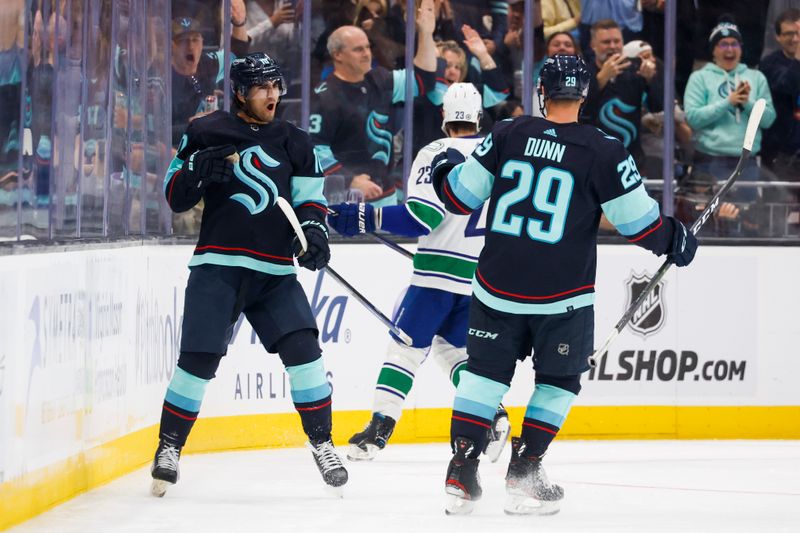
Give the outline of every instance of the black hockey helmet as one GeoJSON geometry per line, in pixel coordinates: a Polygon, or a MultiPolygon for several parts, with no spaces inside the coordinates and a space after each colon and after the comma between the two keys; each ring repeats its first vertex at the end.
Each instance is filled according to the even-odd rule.
{"type": "Polygon", "coordinates": [[[572,55],[557,55],[547,58],[541,69],[538,84],[540,97],[542,94],[545,99],[551,99],[556,100],[560,99],[577,100],[587,98],[590,81],[590,74],[586,65],[581,57],[572,55]]]}
{"type": "Polygon", "coordinates": [[[272,82],[277,84],[280,96],[286,95],[286,82],[276,62],[269,56],[262,52],[248,54],[232,61],[230,72],[231,88],[235,102],[237,93],[244,98],[251,87],[262,85],[268,82],[272,82]]]}

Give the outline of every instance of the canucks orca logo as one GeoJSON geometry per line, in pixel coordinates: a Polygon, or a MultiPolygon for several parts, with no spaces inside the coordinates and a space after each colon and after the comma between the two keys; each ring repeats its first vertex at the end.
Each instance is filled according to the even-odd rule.
{"type": "Polygon", "coordinates": [[[369,139],[379,146],[379,149],[372,155],[372,159],[380,160],[385,164],[389,164],[392,142],[392,133],[388,131],[384,127],[388,124],[389,119],[388,115],[381,114],[373,110],[369,115],[367,119],[366,129],[366,133],[369,139]]]}
{"type": "MultiPolygon", "coordinates": [[[[629,325],[633,331],[645,337],[660,330],[665,323],[665,311],[663,297],[664,281],[660,281],[647,296],[630,320],[629,325]]],[[[637,299],[652,278],[644,274],[640,275],[632,272],[630,278],[626,281],[628,296],[628,301],[626,305],[626,309],[637,299]]]]}
{"type": "Polygon", "coordinates": [[[263,172],[263,166],[274,168],[281,164],[271,157],[259,146],[254,146],[243,150],[240,154],[240,161],[234,167],[234,174],[240,181],[252,189],[257,194],[258,202],[249,195],[244,193],[233,194],[230,198],[244,205],[252,215],[258,214],[274,204],[279,194],[276,186],[272,179],[263,172]]]}
{"type": "Polygon", "coordinates": [[[613,98],[604,104],[601,109],[599,115],[600,120],[603,125],[605,130],[611,132],[621,140],[626,148],[629,147],[632,142],[637,136],[637,130],[634,124],[630,121],[626,119],[623,115],[635,111],[636,107],[621,101],[617,98],[613,98]]]}

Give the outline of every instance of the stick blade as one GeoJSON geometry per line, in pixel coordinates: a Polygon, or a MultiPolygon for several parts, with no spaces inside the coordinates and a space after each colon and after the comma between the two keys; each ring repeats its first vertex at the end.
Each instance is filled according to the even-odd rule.
{"type": "Polygon", "coordinates": [[[749,152],[751,152],[755,138],[759,128],[760,123],[766,107],[766,100],[762,98],[755,102],[748,121],[744,141],[743,148],[749,152]]]}

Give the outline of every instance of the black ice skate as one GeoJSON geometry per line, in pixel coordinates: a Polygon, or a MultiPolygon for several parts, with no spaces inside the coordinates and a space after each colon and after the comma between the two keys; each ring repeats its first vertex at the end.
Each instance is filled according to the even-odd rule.
{"type": "Polygon", "coordinates": [[[498,408],[492,421],[491,427],[488,431],[489,439],[483,454],[493,463],[497,461],[501,455],[510,433],[511,428],[507,412],[502,404],[498,408]]]}
{"type": "Polygon", "coordinates": [[[307,445],[311,450],[316,464],[322,476],[325,483],[331,488],[335,494],[341,496],[341,487],[347,483],[348,479],[348,474],[339,457],[330,438],[326,440],[314,441],[307,442],[307,445]]]}
{"type": "Polygon", "coordinates": [[[387,416],[377,413],[373,413],[371,420],[362,432],[357,433],[349,439],[350,446],[347,455],[348,459],[355,461],[364,460],[373,460],[378,451],[383,449],[393,432],[396,422],[392,417],[387,416]]]}
{"type": "Polygon", "coordinates": [[[526,446],[522,439],[514,437],[512,441],[512,454],[506,478],[506,487],[507,497],[505,507],[506,514],[527,514],[548,515],[557,513],[560,509],[560,502],[564,496],[564,491],[562,487],[549,481],[542,465],[540,457],[533,455],[526,455],[526,446]]]}
{"type": "Polygon", "coordinates": [[[474,451],[474,443],[469,439],[462,437],[457,437],[455,441],[455,453],[448,466],[445,490],[448,496],[445,510],[447,515],[456,514],[468,514],[473,510],[475,501],[481,498],[482,492],[478,470],[479,459],[468,457],[474,451]]]}
{"type": "Polygon", "coordinates": [[[153,480],[151,486],[151,492],[154,496],[163,497],[168,487],[175,484],[179,478],[179,463],[181,447],[160,439],[159,445],[156,451],[151,469],[151,473],[153,480]]]}

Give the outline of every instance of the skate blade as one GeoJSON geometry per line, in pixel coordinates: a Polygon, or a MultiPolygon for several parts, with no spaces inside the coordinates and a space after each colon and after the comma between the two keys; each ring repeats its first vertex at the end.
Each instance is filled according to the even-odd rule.
{"type": "Polygon", "coordinates": [[[560,511],[560,501],[544,501],[538,500],[529,496],[512,494],[508,494],[504,507],[504,512],[509,515],[534,515],[541,516],[554,515],[560,511]]]}
{"type": "Polygon", "coordinates": [[[164,496],[169,486],[173,485],[172,483],[163,480],[153,479],[152,482],[150,491],[152,495],[159,498],[164,496]]]}
{"type": "Polygon", "coordinates": [[[445,507],[445,513],[448,515],[463,515],[470,514],[473,510],[476,503],[472,500],[465,498],[465,492],[457,487],[451,486],[446,486],[447,499],[445,507]]]}
{"type": "Polygon", "coordinates": [[[511,428],[508,418],[505,417],[498,420],[495,429],[499,436],[497,440],[490,441],[487,445],[484,454],[492,463],[495,463],[500,457],[508,440],[511,428]]]}
{"type": "Polygon", "coordinates": [[[356,445],[352,444],[349,447],[347,454],[347,458],[352,461],[370,461],[375,458],[379,449],[378,447],[372,444],[365,444],[367,449],[365,450],[356,445]]]}

